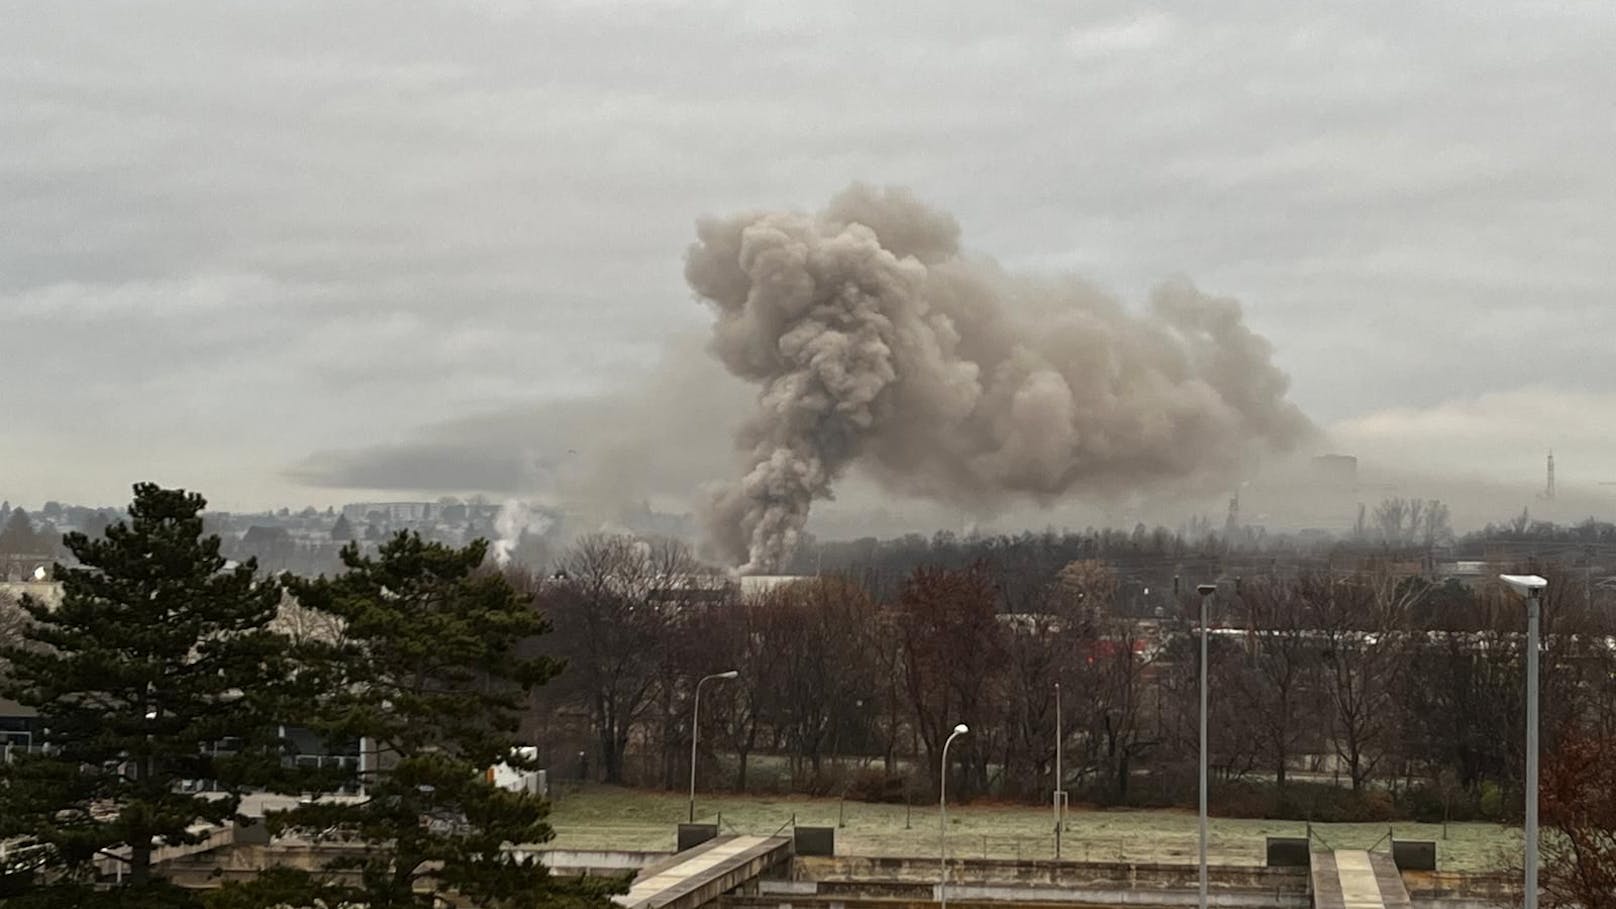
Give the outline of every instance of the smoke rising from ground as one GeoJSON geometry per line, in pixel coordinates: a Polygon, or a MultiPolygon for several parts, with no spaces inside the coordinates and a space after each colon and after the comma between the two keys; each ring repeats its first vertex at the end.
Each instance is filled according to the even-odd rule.
{"type": "Polygon", "coordinates": [[[522,541],[523,533],[529,533],[542,537],[553,525],[553,520],[545,514],[535,511],[531,504],[520,499],[508,499],[503,502],[494,522],[494,529],[498,538],[492,543],[492,555],[498,567],[504,569],[510,565],[522,541]]]}
{"type": "Polygon", "coordinates": [[[701,220],[685,266],[688,283],[715,313],[710,350],[730,372],[757,387],[756,405],[736,434],[741,476],[711,489],[702,514],[713,545],[744,572],[774,571],[793,550],[815,501],[831,498],[837,482],[856,464],[893,490],[979,511],[996,510],[1026,499],[1046,505],[1068,494],[1109,500],[1148,488],[1203,492],[1230,484],[1263,451],[1285,451],[1311,433],[1311,423],[1286,397],[1288,378],[1271,363],[1271,345],[1244,325],[1238,302],[1204,295],[1186,283],[1167,284],[1153,293],[1147,313],[1136,314],[1078,279],[1020,277],[960,252],[957,222],[900,189],[880,190],[854,185],[819,213],[763,212],[701,220]]]}

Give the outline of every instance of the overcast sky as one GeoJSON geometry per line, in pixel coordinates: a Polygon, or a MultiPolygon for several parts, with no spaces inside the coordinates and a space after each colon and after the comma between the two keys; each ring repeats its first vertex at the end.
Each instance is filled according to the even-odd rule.
{"type": "Polygon", "coordinates": [[[709,323],[681,279],[696,216],[755,207],[817,207],[852,180],[902,185],[959,218],[965,245],[1014,269],[1077,272],[1133,302],[1174,276],[1241,301],[1293,380],[1292,398],[1354,454],[1494,478],[1538,475],[1545,448],[1557,447],[1564,482],[1616,480],[1616,183],[1610,170],[1616,143],[1616,4],[1226,2],[1161,8],[1119,3],[424,2],[227,4],[186,2],[9,4],[0,40],[0,495],[19,502],[124,503],[130,482],[149,478],[199,489],[224,508],[346,501],[361,481],[406,486],[445,464],[358,476],[349,468],[447,441],[510,463],[545,427],[502,433],[489,427],[542,421],[573,398],[628,386],[709,323]]]}

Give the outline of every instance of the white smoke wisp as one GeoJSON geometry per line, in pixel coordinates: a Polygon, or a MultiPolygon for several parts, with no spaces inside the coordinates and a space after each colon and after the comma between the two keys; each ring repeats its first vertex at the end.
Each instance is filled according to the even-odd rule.
{"type": "Polygon", "coordinates": [[[493,556],[498,567],[503,569],[509,566],[521,541],[524,531],[542,535],[548,531],[553,522],[549,516],[535,511],[529,503],[515,499],[508,499],[503,502],[494,522],[494,529],[498,537],[493,544],[493,556]]]}
{"type": "Polygon", "coordinates": [[[1245,326],[1238,302],[1205,295],[1183,281],[1159,287],[1142,315],[1078,280],[1020,277],[960,252],[957,222],[900,189],[879,190],[855,184],[820,213],[766,212],[701,220],[686,262],[686,279],[716,316],[709,348],[730,372],[758,387],[757,406],[736,434],[742,476],[711,491],[702,511],[710,541],[745,574],[778,570],[796,545],[815,500],[831,498],[835,482],[856,464],[892,490],[986,513],[1023,499],[1048,505],[1069,494],[1112,500],[1147,488],[1204,492],[1227,487],[1263,451],[1286,451],[1313,431],[1311,422],[1286,397],[1289,379],[1272,363],[1270,344],[1245,326]]]}

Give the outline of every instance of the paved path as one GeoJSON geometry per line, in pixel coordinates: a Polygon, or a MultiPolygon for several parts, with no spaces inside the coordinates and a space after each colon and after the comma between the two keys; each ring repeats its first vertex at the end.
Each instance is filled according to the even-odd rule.
{"type": "Polygon", "coordinates": [[[1317,909],[1411,909],[1411,901],[1398,872],[1389,855],[1358,850],[1338,850],[1332,853],[1312,853],[1313,906],[1317,909]]]}
{"type": "Polygon", "coordinates": [[[711,840],[676,856],[667,863],[647,869],[632,885],[628,893],[612,897],[623,909],[659,909],[704,904],[707,900],[704,891],[715,896],[749,880],[781,858],[789,856],[790,840],[758,836],[732,836],[711,840]]]}

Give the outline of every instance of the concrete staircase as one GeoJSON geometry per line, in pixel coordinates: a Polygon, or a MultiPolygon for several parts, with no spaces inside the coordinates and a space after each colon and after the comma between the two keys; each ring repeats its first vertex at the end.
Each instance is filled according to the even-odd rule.
{"type": "Polygon", "coordinates": [[[1389,854],[1355,850],[1339,850],[1332,852],[1313,852],[1311,870],[1314,909],[1411,909],[1412,904],[1399,872],[1389,854]]]}

